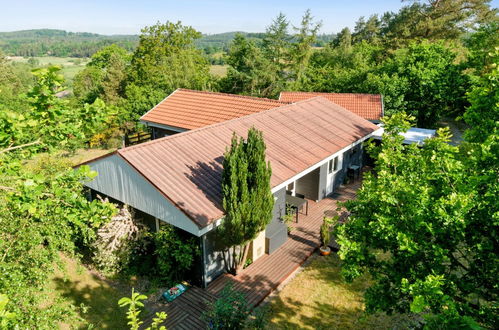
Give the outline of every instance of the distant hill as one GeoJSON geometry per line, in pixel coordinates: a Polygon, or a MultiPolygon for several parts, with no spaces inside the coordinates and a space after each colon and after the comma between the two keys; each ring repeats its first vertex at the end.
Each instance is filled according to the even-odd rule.
{"type": "Polygon", "coordinates": [[[29,57],[38,56],[44,56],[48,55],[62,57],[86,57],[90,56],[102,47],[115,43],[131,51],[135,48],[138,42],[138,35],[103,35],[85,32],[70,32],[62,30],[50,29],[36,29],[34,30],[28,30],[9,32],[0,32],[0,48],[6,55],[23,56],[29,57]]]}
{"type": "MultiPolygon", "coordinates": [[[[0,50],[7,55],[28,57],[41,56],[76,57],[88,57],[103,47],[114,43],[130,51],[136,47],[139,39],[139,35],[106,35],[84,32],[70,32],[62,30],[52,29],[34,29],[32,30],[26,30],[10,32],[0,32],[0,50]]],[[[238,32],[248,37],[258,42],[264,39],[264,33],[257,33],[239,32],[234,31],[210,35],[206,34],[196,41],[196,46],[204,50],[209,54],[227,50],[230,43],[238,32]]],[[[321,46],[330,41],[335,36],[331,35],[319,35],[317,46],[321,46]]]]}
{"type": "MultiPolygon", "coordinates": [[[[205,35],[200,39],[196,41],[196,45],[201,48],[205,49],[209,53],[214,51],[211,49],[220,50],[227,50],[230,43],[238,33],[244,35],[246,38],[255,40],[256,42],[262,41],[265,36],[264,32],[253,33],[238,31],[228,32],[216,34],[209,35],[205,35]]],[[[322,34],[317,36],[317,43],[313,46],[324,46],[325,44],[330,42],[334,39],[335,35],[331,34],[322,34]]]]}
{"type": "Polygon", "coordinates": [[[205,49],[208,53],[215,51],[227,50],[230,43],[234,38],[237,33],[241,34],[250,39],[259,40],[263,40],[265,33],[252,33],[240,31],[236,31],[232,32],[228,32],[216,34],[210,34],[212,35],[204,34],[201,38],[196,41],[196,45],[200,48],[205,49]]]}

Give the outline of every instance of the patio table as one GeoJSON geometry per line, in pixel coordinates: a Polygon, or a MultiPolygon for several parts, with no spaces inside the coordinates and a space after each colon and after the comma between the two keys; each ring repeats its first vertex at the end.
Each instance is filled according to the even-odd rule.
{"type": "Polygon", "coordinates": [[[353,174],[353,178],[355,181],[355,175],[357,175],[357,179],[360,178],[360,166],[358,165],[351,165],[348,167],[348,171],[349,169],[353,174]]]}
{"type": "Polygon", "coordinates": [[[305,215],[308,215],[308,200],[295,196],[290,195],[286,195],[285,203],[292,205],[295,209],[296,207],[296,223],[298,223],[298,216],[299,210],[303,208],[303,206],[307,206],[306,207],[305,215]]]}

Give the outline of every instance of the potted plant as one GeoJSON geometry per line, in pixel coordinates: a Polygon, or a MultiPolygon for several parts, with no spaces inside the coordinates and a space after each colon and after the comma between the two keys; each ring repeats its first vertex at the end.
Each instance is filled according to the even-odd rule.
{"type": "Polygon", "coordinates": [[[288,234],[292,231],[292,227],[291,224],[294,220],[295,218],[295,214],[294,210],[291,205],[287,204],[286,206],[286,210],[285,215],[284,214],[281,218],[282,220],[286,225],[288,234]]]}
{"type": "Polygon", "coordinates": [[[330,241],[331,235],[331,231],[330,231],[333,218],[324,217],[323,222],[320,228],[320,232],[321,244],[320,251],[321,255],[326,256],[330,254],[331,253],[331,249],[328,245],[330,241]]]}

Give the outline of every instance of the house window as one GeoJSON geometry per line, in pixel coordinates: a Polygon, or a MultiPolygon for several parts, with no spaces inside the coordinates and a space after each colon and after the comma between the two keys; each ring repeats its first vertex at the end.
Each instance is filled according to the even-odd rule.
{"type": "Polygon", "coordinates": [[[334,157],[336,158],[331,159],[328,164],[328,173],[330,173],[330,174],[337,171],[338,169],[338,157],[334,157]]]}

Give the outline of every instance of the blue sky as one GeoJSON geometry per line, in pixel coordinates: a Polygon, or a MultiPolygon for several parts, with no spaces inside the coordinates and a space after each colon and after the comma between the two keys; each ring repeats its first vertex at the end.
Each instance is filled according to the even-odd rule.
{"type": "MultiPolygon", "coordinates": [[[[162,22],[167,20],[174,21],[180,20],[187,25],[191,25],[203,33],[216,33],[230,31],[240,31],[257,32],[262,31],[281,10],[293,23],[298,24],[301,16],[306,9],[310,8],[314,16],[323,22],[322,32],[326,33],[337,32],[345,26],[353,27],[356,20],[361,16],[388,11],[397,11],[402,5],[401,0],[306,0],[268,1],[256,0],[251,1],[227,0],[179,0],[175,1],[163,0],[106,0],[66,1],[40,0],[36,1],[12,0],[0,0],[0,31],[9,31],[38,28],[53,28],[71,31],[90,32],[109,34],[137,34],[143,26],[154,24],[158,20],[162,22]]],[[[492,5],[499,8],[499,0],[492,0],[492,5]]]]}

